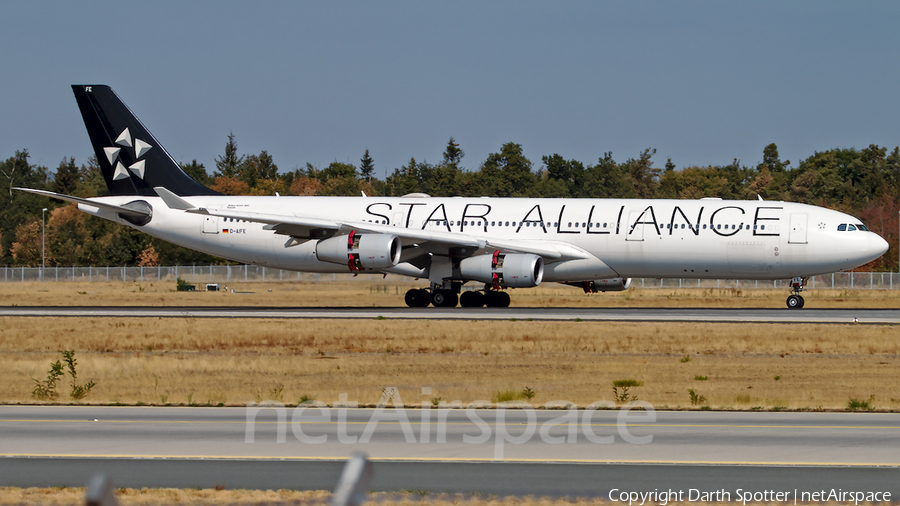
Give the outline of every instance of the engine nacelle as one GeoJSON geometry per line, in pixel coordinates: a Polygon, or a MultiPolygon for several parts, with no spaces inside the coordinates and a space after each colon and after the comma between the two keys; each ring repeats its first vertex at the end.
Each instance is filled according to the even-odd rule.
{"type": "Polygon", "coordinates": [[[513,288],[534,287],[541,283],[543,276],[544,265],[542,257],[532,254],[501,254],[499,250],[490,255],[483,255],[462,259],[459,263],[461,278],[489,283],[496,289],[503,287],[513,288]]]}
{"type": "Polygon", "coordinates": [[[606,279],[578,282],[570,282],[565,284],[581,287],[585,293],[592,293],[612,291],[624,291],[630,287],[632,280],[631,278],[609,278],[611,279],[606,279]]]}
{"type": "Polygon", "coordinates": [[[396,236],[388,234],[366,234],[353,231],[349,234],[321,240],[316,244],[316,257],[322,261],[347,265],[351,272],[356,272],[368,269],[382,269],[396,266],[399,262],[402,249],[400,239],[396,236]]]}

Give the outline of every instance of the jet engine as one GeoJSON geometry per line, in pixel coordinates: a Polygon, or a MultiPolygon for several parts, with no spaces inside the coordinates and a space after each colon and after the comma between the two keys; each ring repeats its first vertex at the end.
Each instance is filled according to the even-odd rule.
{"type": "Polygon", "coordinates": [[[624,291],[630,287],[632,280],[631,278],[612,278],[608,279],[594,280],[589,281],[573,282],[564,283],[573,286],[581,287],[585,293],[592,293],[612,291],[624,291]]]}
{"type": "Polygon", "coordinates": [[[356,272],[368,269],[380,269],[394,267],[399,263],[402,248],[400,239],[396,236],[388,234],[365,234],[352,231],[347,235],[337,236],[319,241],[316,245],[316,257],[322,261],[348,265],[350,272],[356,272]]]}
{"type": "Polygon", "coordinates": [[[495,290],[504,287],[512,288],[535,287],[541,283],[543,276],[544,265],[542,257],[532,254],[503,254],[498,250],[491,255],[483,255],[462,259],[459,265],[461,277],[468,280],[473,280],[491,284],[495,290]]]}

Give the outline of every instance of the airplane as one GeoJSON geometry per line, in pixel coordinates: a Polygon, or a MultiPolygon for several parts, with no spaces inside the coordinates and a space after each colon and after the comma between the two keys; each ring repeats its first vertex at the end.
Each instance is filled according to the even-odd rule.
{"type": "Polygon", "coordinates": [[[586,292],[626,290],[632,278],[791,279],[787,308],[803,308],[802,294],[808,277],[851,269],[876,259],[888,250],[887,242],[850,215],[817,206],[779,201],[735,201],[707,198],[696,200],[501,198],[440,198],[414,193],[400,197],[238,196],[222,195],[190,178],[108,85],[72,85],[73,90],[110,195],[86,199],[37,189],[17,189],[78,204],[78,210],[137,229],[163,240],[231,260],[289,270],[324,273],[389,273],[427,280],[429,287],[409,289],[404,298],[409,307],[509,307],[511,300],[507,289],[532,287],[551,282],[578,286],[586,292]],[[471,282],[483,289],[462,291],[462,286],[471,282]]]}

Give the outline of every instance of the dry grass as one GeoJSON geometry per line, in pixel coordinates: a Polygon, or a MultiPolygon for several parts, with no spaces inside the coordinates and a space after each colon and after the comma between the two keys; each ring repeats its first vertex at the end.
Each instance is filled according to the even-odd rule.
{"type": "Polygon", "coordinates": [[[465,402],[491,398],[498,390],[532,388],[536,393],[533,404],[565,399],[581,406],[600,399],[612,399],[612,381],[629,378],[645,382],[632,392],[659,407],[691,407],[688,388],[704,396],[712,407],[730,409],[773,408],[844,409],[850,397],[865,398],[874,395],[877,409],[900,409],[900,331],[894,326],[563,322],[451,322],[371,320],[241,320],[177,319],[4,318],[0,320],[0,399],[6,402],[30,402],[31,378],[41,378],[62,349],[76,349],[81,381],[94,380],[98,385],[86,401],[97,403],[189,404],[236,405],[268,399],[295,404],[305,395],[331,404],[343,393],[365,405],[378,402],[382,387],[397,386],[406,405],[417,405],[437,397],[465,402]],[[430,397],[419,394],[426,385],[434,390],[430,397]]]}
{"type": "MultiPolygon", "coordinates": [[[[173,504],[196,505],[228,504],[239,505],[282,504],[328,505],[332,494],[324,491],[295,491],[283,490],[273,491],[194,489],[145,489],[119,489],[115,497],[122,506],[140,505],[173,504]]],[[[573,504],[586,505],[615,504],[600,498],[556,498],[527,496],[523,497],[511,496],[476,496],[456,494],[431,494],[409,491],[396,493],[367,493],[368,503],[408,505],[451,506],[562,506],[573,504]]],[[[21,488],[0,487],[0,506],[19,504],[68,505],[84,505],[84,488],[21,488]]],[[[689,505],[708,506],[721,503],[674,501],[667,503],[675,506],[689,505]]],[[[783,502],[750,502],[759,505],[783,505],[783,502]]],[[[814,503],[820,506],[842,504],[833,502],[814,503]]]]}
{"type": "MultiPolygon", "coordinates": [[[[85,283],[81,282],[10,282],[0,284],[0,305],[37,306],[97,305],[172,306],[272,306],[293,307],[316,306],[367,306],[390,307],[404,306],[403,296],[408,288],[421,288],[428,283],[397,277],[390,277],[383,281],[335,282],[239,282],[228,283],[228,292],[176,292],[174,282],[110,282],[85,283]]],[[[586,295],[580,289],[556,284],[546,284],[536,288],[510,290],[513,306],[529,307],[783,307],[789,291],[785,289],[705,288],[664,289],[634,288],[625,291],[586,295]]],[[[815,289],[803,293],[809,308],[844,307],[884,308],[900,306],[900,291],[880,290],[845,290],[815,289]]]]}

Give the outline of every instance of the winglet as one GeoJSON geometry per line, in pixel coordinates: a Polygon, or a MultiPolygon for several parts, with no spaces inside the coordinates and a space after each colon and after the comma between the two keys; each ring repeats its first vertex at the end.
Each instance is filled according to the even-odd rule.
{"type": "Polygon", "coordinates": [[[160,196],[163,201],[170,209],[183,210],[192,210],[197,209],[197,207],[163,187],[154,187],[154,191],[160,196]]]}

